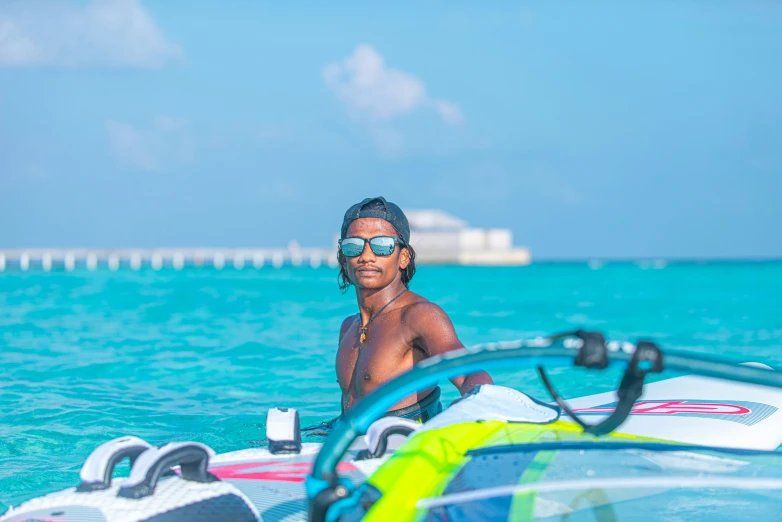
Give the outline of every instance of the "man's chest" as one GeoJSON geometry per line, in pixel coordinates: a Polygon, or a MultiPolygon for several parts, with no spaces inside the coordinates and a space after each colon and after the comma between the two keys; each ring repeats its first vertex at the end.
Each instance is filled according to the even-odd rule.
{"type": "Polygon", "coordinates": [[[409,368],[407,359],[411,359],[412,344],[401,327],[393,329],[381,326],[371,329],[365,333],[364,342],[360,342],[361,332],[357,325],[344,336],[339,348],[337,356],[337,371],[340,384],[346,387],[352,382],[358,388],[362,388],[361,383],[377,382],[381,380],[385,380],[409,368]]]}

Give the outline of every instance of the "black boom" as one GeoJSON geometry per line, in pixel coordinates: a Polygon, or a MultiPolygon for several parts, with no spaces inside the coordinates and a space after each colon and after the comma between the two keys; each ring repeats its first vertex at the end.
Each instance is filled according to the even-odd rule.
{"type": "MultiPolygon", "coordinates": [[[[572,411],[555,389],[542,366],[538,366],[537,370],[547,390],[563,411],[582,427],[585,432],[598,436],[610,433],[622,424],[631,412],[634,404],[641,396],[645,377],[649,373],[661,373],[663,369],[663,354],[659,347],[649,341],[640,341],[637,345],[617,391],[619,401],[615,409],[608,418],[594,425],[586,423],[572,411]]],[[[553,341],[568,337],[576,337],[582,340],[582,346],[578,349],[575,359],[575,365],[589,369],[607,369],[609,358],[604,336],[600,332],[577,331],[555,335],[549,338],[553,341]]]]}

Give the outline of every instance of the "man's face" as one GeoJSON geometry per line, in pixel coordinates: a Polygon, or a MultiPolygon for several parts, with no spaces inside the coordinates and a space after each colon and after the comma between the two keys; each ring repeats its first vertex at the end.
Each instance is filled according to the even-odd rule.
{"type": "MultiPolygon", "coordinates": [[[[360,288],[377,289],[386,287],[393,282],[396,277],[401,277],[400,270],[406,268],[409,262],[409,253],[397,243],[393,253],[389,256],[377,256],[372,251],[370,246],[367,242],[361,255],[352,258],[342,256],[347,274],[351,282],[360,288]]],[[[346,237],[357,237],[368,239],[379,236],[399,237],[396,231],[389,222],[379,218],[360,218],[353,221],[348,228],[346,237]]]]}

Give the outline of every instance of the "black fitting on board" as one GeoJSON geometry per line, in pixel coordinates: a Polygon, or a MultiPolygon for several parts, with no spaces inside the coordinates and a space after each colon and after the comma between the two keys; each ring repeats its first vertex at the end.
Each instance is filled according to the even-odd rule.
{"type": "Polygon", "coordinates": [[[576,354],[575,363],[576,366],[592,369],[605,369],[608,365],[608,354],[604,337],[602,333],[598,332],[590,332],[582,330],[578,330],[573,334],[582,340],[583,344],[576,354]]]}
{"type": "MultiPolygon", "coordinates": [[[[553,398],[564,412],[583,428],[584,432],[598,436],[607,434],[613,431],[623,423],[631,413],[636,400],[641,396],[645,378],[648,373],[661,373],[664,367],[662,350],[650,341],[639,341],[625,371],[617,392],[618,402],[614,411],[605,420],[593,425],[587,423],[572,411],[558,393],[549,379],[543,367],[538,366],[538,372],[545,386],[553,398]]],[[[552,338],[557,339],[569,336],[574,336],[582,339],[583,343],[576,354],[575,365],[593,369],[605,369],[608,365],[608,351],[602,333],[579,330],[568,334],[561,334],[552,338]]]]}

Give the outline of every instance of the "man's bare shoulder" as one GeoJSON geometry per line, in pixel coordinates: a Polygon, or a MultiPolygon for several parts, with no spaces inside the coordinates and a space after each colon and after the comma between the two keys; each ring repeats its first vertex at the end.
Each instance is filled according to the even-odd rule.
{"type": "Polygon", "coordinates": [[[345,318],[342,323],[340,329],[340,334],[339,336],[340,342],[344,336],[347,332],[359,318],[359,314],[357,313],[352,315],[345,318]]]}
{"type": "Polygon", "coordinates": [[[449,319],[446,312],[438,305],[417,294],[412,294],[415,296],[415,300],[406,305],[402,313],[404,321],[409,324],[413,324],[435,320],[449,319]]]}
{"type": "Polygon", "coordinates": [[[410,331],[412,344],[420,349],[430,356],[463,347],[457,336],[452,322],[444,310],[438,305],[422,298],[421,300],[411,304],[404,312],[406,316],[404,320],[410,331]]]}

